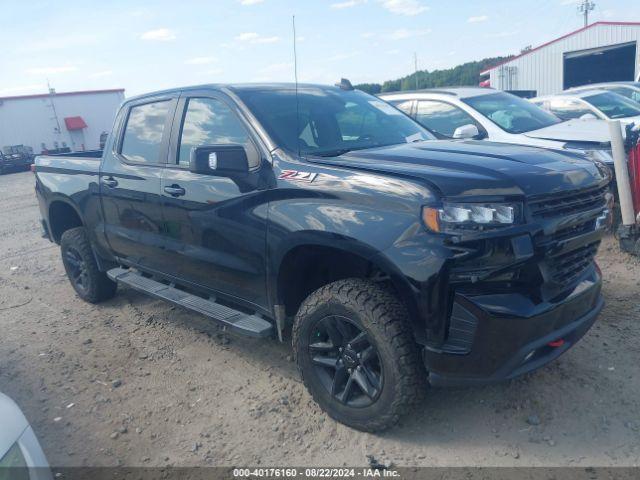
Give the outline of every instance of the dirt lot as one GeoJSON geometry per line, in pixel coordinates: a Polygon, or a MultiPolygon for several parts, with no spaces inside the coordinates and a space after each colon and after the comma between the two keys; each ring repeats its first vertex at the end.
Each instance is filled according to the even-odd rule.
{"type": "Polygon", "coordinates": [[[301,384],[288,345],[272,341],[262,342],[223,335],[205,319],[123,288],[115,299],[95,307],[79,300],[66,280],[57,247],[41,238],[31,172],[0,176],[0,390],[18,402],[30,420],[51,463],[58,466],[158,465],[366,465],[368,454],[396,465],[482,465],[486,466],[565,465],[640,465],[640,347],[640,261],[621,253],[611,237],[602,246],[599,261],[604,274],[607,306],[596,325],[580,344],[542,371],[506,384],[481,388],[431,391],[423,405],[399,426],[381,435],[360,433],[333,422],[315,406],[301,384]]]}

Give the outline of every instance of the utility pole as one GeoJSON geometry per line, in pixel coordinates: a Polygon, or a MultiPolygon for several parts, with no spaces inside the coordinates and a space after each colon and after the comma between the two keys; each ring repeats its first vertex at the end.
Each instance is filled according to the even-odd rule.
{"type": "Polygon", "coordinates": [[[589,16],[589,12],[593,11],[596,5],[593,1],[589,0],[582,0],[578,7],[578,12],[584,16],[584,27],[587,27],[589,24],[588,18],[589,16]]]}
{"type": "Polygon", "coordinates": [[[414,73],[415,79],[415,89],[417,90],[419,89],[418,76],[418,71],[417,54],[418,53],[414,52],[414,69],[415,75],[414,73]]]}

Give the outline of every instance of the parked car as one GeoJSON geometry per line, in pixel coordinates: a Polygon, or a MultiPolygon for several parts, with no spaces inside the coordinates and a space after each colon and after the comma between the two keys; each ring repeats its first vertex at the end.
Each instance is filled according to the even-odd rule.
{"type": "Polygon", "coordinates": [[[32,428],[20,409],[9,397],[0,392],[0,479],[21,480],[52,480],[52,475],[47,460],[37,439],[32,428]]]}
{"type": "Polygon", "coordinates": [[[629,99],[612,91],[593,89],[586,90],[566,91],[560,94],[537,97],[530,101],[536,105],[565,120],[581,118],[596,118],[604,120],[619,120],[624,125],[635,123],[640,123],[640,105],[629,99]]]}
{"type": "Polygon", "coordinates": [[[591,159],[605,163],[613,169],[613,163],[608,126],[604,122],[596,121],[586,122],[574,121],[564,121],[523,99],[508,93],[487,88],[471,87],[457,88],[450,88],[388,93],[379,96],[389,102],[409,115],[442,139],[485,139],[489,141],[524,145],[563,150],[587,155],[591,159]]]}
{"type": "Polygon", "coordinates": [[[96,156],[38,156],[35,163],[36,189],[46,235],[60,245],[63,264],[73,288],[81,299],[96,303],[115,296],[117,282],[212,318],[230,331],[260,338],[279,336],[291,326],[293,351],[304,383],[317,403],[336,420],[358,429],[373,431],[391,427],[424,393],[426,376],[432,385],[472,385],[510,379],[545,365],[574,345],[593,324],[603,305],[600,273],[594,261],[607,219],[605,196],[610,179],[607,167],[557,151],[476,141],[435,141],[429,132],[394,107],[343,82],[337,87],[289,84],[206,86],[169,90],[129,99],[121,106],[101,159],[96,156]]]}
{"type": "Polygon", "coordinates": [[[610,91],[623,96],[635,102],[640,104],[640,81],[635,82],[631,81],[625,82],[618,82],[600,83],[587,85],[578,87],[574,87],[568,90],[568,92],[592,90],[594,89],[610,91]]]}
{"type": "Polygon", "coordinates": [[[0,175],[11,171],[28,170],[33,162],[34,157],[32,149],[29,148],[22,145],[14,145],[12,146],[5,146],[0,153],[0,175]]]}

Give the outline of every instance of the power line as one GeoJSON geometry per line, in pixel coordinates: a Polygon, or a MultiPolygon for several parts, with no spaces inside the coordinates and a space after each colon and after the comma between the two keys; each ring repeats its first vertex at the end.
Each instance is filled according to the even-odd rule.
{"type": "Polygon", "coordinates": [[[589,12],[593,11],[595,7],[596,6],[594,2],[590,0],[582,0],[582,1],[578,6],[578,12],[582,15],[584,16],[584,25],[586,28],[589,24],[588,18],[589,16],[589,12]]]}

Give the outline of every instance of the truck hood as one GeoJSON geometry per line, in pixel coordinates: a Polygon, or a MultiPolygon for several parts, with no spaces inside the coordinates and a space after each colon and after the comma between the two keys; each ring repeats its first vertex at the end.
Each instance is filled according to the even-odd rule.
{"type": "Polygon", "coordinates": [[[418,178],[435,187],[444,197],[485,196],[528,196],[553,193],[590,187],[604,183],[605,177],[593,162],[583,160],[577,155],[517,145],[502,144],[484,141],[427,141],[419,143],[403,144],[351,152],[338,157],[318,159],[314,161],[352,168],[418,178]]]}
{"type": "Polygon", "coordinates": [[[587,120],[575,119],[553,125],[540,129],[524,133],[525,136],[533,138],[569,142],[587,142],[595,145],[610,144],[610,136],[608,126],[606,122],[602,120],[591,119],[587,120]]]}

